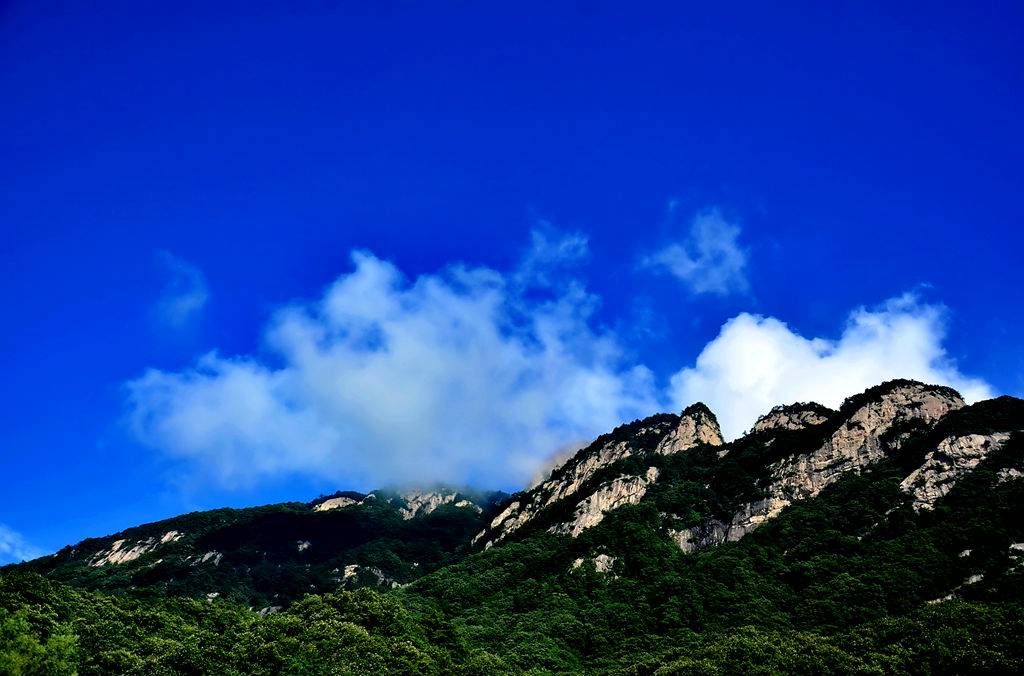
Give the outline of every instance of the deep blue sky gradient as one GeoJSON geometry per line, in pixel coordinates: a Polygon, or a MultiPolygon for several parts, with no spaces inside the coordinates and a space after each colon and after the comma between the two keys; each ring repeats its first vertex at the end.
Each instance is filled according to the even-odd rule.
{"type": "Polygon", "coordinates": [[[660,378],[689,363],[727,318],[745,310],[774,315],[805,335],[835,335],[851,308],[915,289],[952,310],[948,347],[964,372],[984,378],[1000,392],[1024,393],[1023,203],[1024,173],[1024,7],[1018,3],[700,3],[101,3],[0,3],[0,353],[4,383],[0,391],[0,520],[44,549],[190,509],[308,498],[331,487],[293,478],[247,491],[182,494],[162,482],[162,460],[133,441],[123,428],[124,383],[149,367],[181,369],[203,351],[252,352],[271,310],[290,299],[313,298],[349,265],[348,251],[365,247],[414,276],[458,260],[507,270],[521,253],[539,219],[590,235],[589,289],[604,299],[597,320],[615,327],[660,378]],[[636,274],[637,258],[682,232],[686,218],[669,218],[670,199],[682,214],[715,205],[743,224],[742,243],[750,249],[750,295],[695,299],[665,276],[636,274]],[[207,278],[212,299],[198,323],[180,332],[155,323],[152,309],[168,279],[157,252],[166,250],[197,266],[207,278]],[[655,332],[628,329],[646,310],[656,318],[655,332]]]}

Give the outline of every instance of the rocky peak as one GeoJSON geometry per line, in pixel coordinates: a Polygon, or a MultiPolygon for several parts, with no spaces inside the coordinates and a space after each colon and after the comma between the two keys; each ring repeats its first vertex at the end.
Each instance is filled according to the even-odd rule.
{"type": "Polygon", "coordinates": [[[680,546],[689,551],[727,540],[734,542],[775,516],[795,501],[813,497],[851,471],[857,472],[884,457],[887,449],[881,439],[897,424],[916,422],[931,426],[948,413],[963,407],[965,403],[958,393],[948,388],[901,380],[882,384],[845,401],[837,416],[838,424],[821,446],[810,452],[792,456],[776,462],[770,467],[769,481],[763,499],[744,505],[729,522],[708,522],[674,534],[680,546]]]}
{"type": "Polygon", "coordinates": [[[568,522],[552,526],[552,533],[564,533],[575,537],[604,518],[604,514],[619,505],[639,501],[658,474],[654,468],[641,476],[621,476],[580,497],[580,490],[600,471],[619,461],[635,456],[667,455],[691,449],[705,443],[711,446],[722,446],[724,442],[718,420],[707,406],[698,403],[688,407],[678,416],[659,414],[618,427],[609,434],[603,435],[552,472],[550,478],[513,501],[490,523],[490,527],[477,535],[473,542],[489,537],[489,544],[502,540],[534,518],[545,508],[563,500],[572,500],[578,511],[568,522]]]}
{"type": "Polygon", "coordinates": [[[680,415],[659,414],[621,426],[609,434],[600,437],[552,472],[549,479],[521,495],[496,516],[489,528],[477,535],[474,542],[490,536],[489,542],[497,542],[532,520],[540,511],[557,502],[572,499],[581,511],[569,523],[558,526],[556,531],[577,535],[582,530],[599,522],[607,511],[627,502],[639,500],[658,472],[637,477],[622,477],[581,497],[580,490],[603,469],[629,457],[676,453],[704,444],[721,446],[724,442],[716,417],[702,402],[685,408],[680,415]]]}
{"type": "Polygon", "coordinates": [[[818,425],[823,423],[837,412],[814,402],[799,402],[793,404],[775,407],[768,413],[762,416],[756,421],[752,431],[758,433],[779,430],[799,430],[818,425]]]}
{"type": "Polygon", "coordinates": [[[520,495],[492,520],[489,528],[479,533],[474,539],[474,543],[488,537],[487,542],[493,543],[501,540],[531,521],[540,511],[557,502],[568,499],[580,500],[577,494],[583,486],[603,469],[623,459],[652,452],[669,453],[696,445],[700,440],[717,438],[721,444],[721,435],[713,415],[702,405],[686,409],[682,417],[668,414],[659,414],[623,425],[597,439],[553,471],[549,479],[520,495]],[[674,450],[660,450],[666,439],[672,435],[677,439],[674,450]]]}
{"type": "Polygon", "coordinates": [[[655,452],[662,454],[671,454],[692,448],[700,444],[721,446],[724,442],[717,419],[707,406],[699,402],[684,409],[680,415],[678,425],[666,435],[656,447],[655,452]]]}
{"type": "MultiPolygon", "coordinates": [[[[773,467],[769,501],[774,506],[753,510],[774,516],[794,499],[813,497],[848,471],[859,471],[864,467],[881,459],[885,453],[881,439],[894,425],[915,420],[930,426],[948,413],[966,405],[959,394],[952,390],[910,381],[894,381],[867,391],[864,396],[848,399],[839,413],[850,412],[820,448],[808,454],[785,459],[773,467]]],[[[756,526],[760,521],[746,521],[745,532],[756,526]]]]}
{"type": "Polygon", "coordinates": [[[868,390],[861,395],[847,399],[840,410],[840,414],[849,411],[849,416],[832,435],[830,442],[833,448],[849,453],[863,448],[871,461],[878,459],[882,452],[878,442],[879,438],[895,424],[916,421],[929,425],[933,424],[948,413],[964,407],[965,403],[960,394],[948,387],[928,385],[914,381],[899,380],[889,382],[868,390]]]}

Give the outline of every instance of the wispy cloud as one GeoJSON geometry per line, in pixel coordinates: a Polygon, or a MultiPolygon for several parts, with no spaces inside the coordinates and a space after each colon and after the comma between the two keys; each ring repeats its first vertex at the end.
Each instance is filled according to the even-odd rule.
{"type": "Polygon", "coordinates": [[[4,524],[0,524],[0,565],[30,560],[45,555],[44,551],[32,545],[19,533],[4,524]]]}
{"type": "Polygon", "coordinates": [[[196,266],[166,251],[160,251],[157,256],[169,275],[169,279],[155,308],[157,316],[163,323],[175,328],[181,328],[195,318],[204,308],[209,298],[209,294],[205,276],[196,266]]]}
{"type": "Polygon", "coordinates": [[[946,331],[946,309],[940,305],[922,303],[918,297],[908,293],[871,308],[860,307],[852,312],[838,339],[805,338],[776,318],[742,313],[724,324],[718,336],[704,347],[693,365],[677,372],[671,380],[671,398],[678,407],[701,399],[716,411],[726,437],[735,437],[751,426],[756,418],[777,404],[812,400],[835,408],[847,396],[889,379],[900,377],[950,385],[971,401],[991,397],[991,390],[985,382],[962,374],[943,348],[946,331]]]}
{"type": "Polygon", "coordinates": [[[563,276],[589,257],[589,238],[581,232],[564,232],[554,228],[549,222],[541,221],[531,232],[531,242],[513,277],[521,283],[530,286],[553,286],[563,276]]]}
{"type": "Polygon", "coordinates": [[[649,370],[626,364],[616,337],[591,327],[589,320],[595,300],[574,284],[540,298],[525,296],[524,275],[544,282],[553,264],[577,257],[585,250],[575,235],[560,239],[550,232],[537,238],[522,267],[509,273],[457,265],[410,281],[392,264],[364,251],[352,253],[352,270],[340,276],[317,302],[283,307],[265,331],[267,354],[226,357],[213,353],[201,357],[193,368],[180,372],[152,370],[129,384],[132,423],[142,439],[170,454],[191,461],[206,475],[233,486],[284,473],[303,473],[369,486],[392,482],[423,483],[441,480],[513,487],[526,481],[552,450],[605,431],[621,421],[652,412],[658,407],[649,370]]]}
{"type": "Polygon", "coordinates": [[[693,294],[711,294],[723,296],[747,291],[749,287],[746,272],[748,253],[739,243],[740,227],[728,221],[719,210],[712,208],[697,213],[692,219],[687,233],[681,241],[673,242],[643,260],[643,265],[670,273],[685,284],[693,294]]]}

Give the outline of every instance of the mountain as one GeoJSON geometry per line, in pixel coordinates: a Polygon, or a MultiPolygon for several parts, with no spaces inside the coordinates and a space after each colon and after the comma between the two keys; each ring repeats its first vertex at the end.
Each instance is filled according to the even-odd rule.
{"type": "Polygon", "coordinates": [[[849,472],[857,472],[887,456],[914,432],[926,429],[949,413],[966,406],[960,395],[951,389],[906,381],[891,381],[847,400],[838,412],[813,403],[778,407],[757,420],[747,436],[725,445],[714,414],[700,402],[689,407],[678,416],[657,415],[619,427],[609,435],[602,436],[555,471],[547,481],[513,499],[474,540],[488,547],[518,532],[531,532],[539,528],[573,537],[598,524],[607,513],[622,505],[650,501],[659,504],[666,529],[685,552],[741,538],[794,502],[814,496],[849,472]],[[679,494],[683,486],[705,493],[701,498],[679,494]]]}
{"type": "Polygon", "coordinates": [[[364,586],[396,588],[453,560],[505,494],[439,488],[416,491],[341,492],[306,503],[285,503],[245,509],[222,509],[193,513],[136,527],[106,537],[92,538],[21,566],[83,588],[108,591],[143,589],[159,594],[185,595],[200,598],[227,598],[264,611],[277,610],[305,594],[364,586]]]}
{"type": "Polygon", "coordinates": [[[725,443],[713,413],[702,404],[624,424],[582,449],[538,485],[511,496],[437,491],[407,495],[342,493],[309,503],[192,514],[82,543],[45,559],[2,569],[0,585],[0,620],[19,642],[0,651],[37,664],[74,665],[83,673],[660,673],[1021,673],[1024,663],[1024,401],[1006,396],[969,405],[952,389],[897,379],[850,397],[836,411],[814,403],[797,403],[769,410],[741,438],[725,443]]]}

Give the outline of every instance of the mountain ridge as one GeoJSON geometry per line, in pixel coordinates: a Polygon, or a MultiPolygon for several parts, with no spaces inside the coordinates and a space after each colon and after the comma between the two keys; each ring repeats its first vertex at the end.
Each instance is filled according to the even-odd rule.
{"type": "MultiPolygon", "coordinates": [[[[810,402],[774,407],[737,440],[723,441],[714,414],[703,404],[622,424],[578,451],[532,488],[510,495],[434,487],[420,491],[339,492],[304,503],[194,513],[89,540],[40,560],[0,569],[0,604],[30,614],[40,598],[73,597],[76,604],[156,604],[179,617],[179,599],[194,599],[213,613],[244,613],[226,623],[242,634],[258,628],[280,653],[291,654],[287,627],[341,617],[379,644],[381,671],[408,672],[394,661],[404,652],[387,637],[400,636],[416,648],[424,673],[705,673],[747,671],[876,672],[963,671],[987,659],[991,673],[1012,673],[1024,668],[1024,652],[1015,638],[1024,635],[1024,461],[1024,401],[1006,396],[969,405],[951,388],[895,379],[847,398],[836,411],[810,402]],[[363,607],[388,608],[384,620],[363,607]],[[961,652],[946,650],[944,640],[954,640],[961,652]],[[359,537],[340,543],[341,533],[359,537]]],[[[334,645],[346,633],[337,628],[301,639],[310,645],[334,645]]],[[[219,663],[226,670],[251,671],[250,652],[219,663]]],[[[369,663],[365,654],[346,663],[357,672],[369,663]]],[[[91,639],[90,659],[101,660],[100,639],[91,639]]],[[[74,607],[51,601],[60,618],[74,607]]]]}
{"type": "MultiPolygon", "coordinates": [[[[240,581],[220,571],[236,557],[240,576],[253,578],[252,587],[268,593],[242,594],[257,605],[341,586],[406,584],[444,563],[455,561],[478,547],[489,548],[518,533],[527,537],[540,530],[576,538],[620,507],[642,502],[650,491],[660,505],[668,535],[685,552],[737,540],[779,514],[795,500],[813,497],[835,479],[881,459],[901,438],[930,429],[948,413],[964,408],[962,397],[951,388],[897,378],[846,398],[836,411],[810,401],[777,406],[759,417],[747,434],[725,443],[714,414],[702,401],[689,405],[679,414],[659,413],[623,424],[602,435],[551,470],[547,480],[512,495],[437,485],[417,490],[338,491],[306,503],[283,503],[253,508],[192,513],[85,540],[26,566],[66,580],[91,580],[101,590],[162,583],[168,588],[187,589],[197,595],[226,594],[240,581]],[[682,454],[699,463],[706,485],[718,497],[696,511],[661,495],[682,480],[671,457],[682,454]],[[313,570],[269,596],[272,576],[265,569],[294,565],[313,570]],[[391,530],[416,544],[373,553],[376,539],[393,540],[391,530]],[[418,529],[421,521],[437,511],[451,531],[436,537],[437,529],[418,529]],[[288,532],[273,541],[255,532],[261,528],[288,532]],[[210,588],[203,591],[181,577],[202,579],[210,588]],[[479,521],[481,528],[467,538],[461,529],[479,521]],[[338,537],[341,530],[357,544],[342,547],[338,537]],[[328,520],[329,528],[302,521],[307,517],[328,520]],[[365,580],[358,575],[363,569],[373,571],[365,580]],[[416,521],[407,530],[397,521],[416,521]],[[177,568],[171,563],[177,550],[177,568]]],[[[986,454],[974,452],[976,462],[986,454]]]]}

